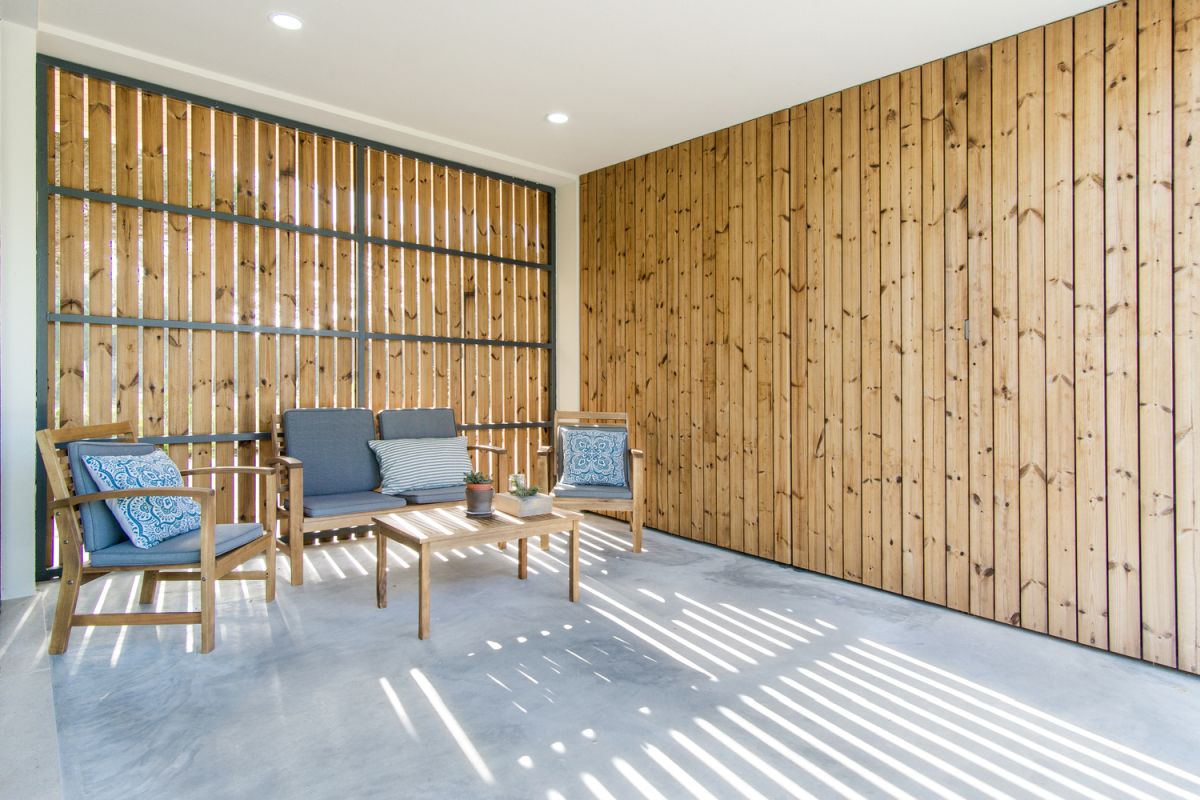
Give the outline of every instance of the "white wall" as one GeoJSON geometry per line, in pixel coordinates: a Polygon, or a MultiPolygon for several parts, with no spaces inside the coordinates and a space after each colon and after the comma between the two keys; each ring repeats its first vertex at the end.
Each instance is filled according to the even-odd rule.
{"type": "Polygon", "coordinates": [[[556,187],[556,339],[557,407],[572,409],[579,407],[578,177],[413,130],[215,74],[190,69],[185,65],[101,42],[35,33],[34,28],[6,21],[0,23],[0,218],[0,387],[2,391],[2,480],[3,568],[3,597],[20,597],[33,592],[34,552],[40,538],[34,530],[35,420],[36,363],[33,342],[36,329],[36,295],[35,54],[39,51],[75,62],[305,122],[536,181],[556,187]]]}
{"type": "Polygon", "coordinates": [[[580,410],[580,366],[579,223],[579,186],[576,178],[568,184],[556,188],[556,307],[556,407],[561,409],[580,410]]]}
{"type": "Polygon", "coordinates": [[[0,21],[0,507],[0,540],[2,544],[0,586],[4,598],[24,596],[33,593],[34,557],[37,538],[34,527],[35,409],[36,256],[36,125],[35,76],[36,30],[8,19],[0,21]]]}

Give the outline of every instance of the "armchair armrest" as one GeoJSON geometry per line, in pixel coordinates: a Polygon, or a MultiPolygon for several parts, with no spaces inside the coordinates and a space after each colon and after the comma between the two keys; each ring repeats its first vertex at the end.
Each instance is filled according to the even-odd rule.
{"type": "Polygon", "coordinates": [[[635,459],[639,459],[644,458],[644,452],[640,449],[631,448],[630,453],[631,457],[635,459]]]}
{"type": "Polygon", "coordinates": [[[114,499],[123,499],[142,496],[151,497],[157,496],[164,497],[191,497],[201,501],[215,497],[215,489],[203,487],[145,487],[97,492],[73,496],[56,500],[49,504],[49,509],[54,510],[73,507],[92,502],[114,499]]]}
{"type": "Polygon", "coordinates": [[[189,469],[181,471],[181,475],[186,476],[208,474],[240,474],[263,475],[273,475],[277,471],[273,468],[269,467],[235,466],[218,466],[214,467],[206,467],[189,469]]]}
{"type": "Polygon", "coordinates": [[[466,449],[488,452],[497,455],[503,455],[507,454],[507,450],[504,446],[499,446],[483,444],[468,444],[466,449]]]}
{"type": "Polygon", "coordinates": [[[538,448],[537,454],[539,457],[551,455],[555,449],[551,446],[543,445],[538,448]]]}
{"type": "Polygon", "coordinates": [[[267,461],[268,465],[272,465],[281,467],[289,471],[303,469],[303,462],[299,459],[292,457],[282,455],[278,455],[271,458],[267,461]]]}

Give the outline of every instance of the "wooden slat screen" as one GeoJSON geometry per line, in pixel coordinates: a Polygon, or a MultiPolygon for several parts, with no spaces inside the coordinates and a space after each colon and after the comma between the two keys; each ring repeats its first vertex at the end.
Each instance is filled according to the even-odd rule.
{"type": "MultiPolygon", "coordinates": [[[[267,432],[272,415],[292,407],[364,406],[374,409],[436,405],[453,407],[460,425],[529,425],[470,429],[470,440],[506,445],[511,469],[533,474],[544,422],[550,417],[551,302],[550,193],[545,189],[424,159],[79,72],[51,63],[46,66],[47,186],[45,401],[46,425],[61,427],[131,418],[143,437],[195,437],[168,445],[179,464],[254,463],[271,447],[267,440],[203,441],[206,437],[267,432]]],[[[241,484],[232,513],[247,514],[255,501],[250,482],[241,484]]]]}
{"type": "Polygon", "coordinates": [[[1127,0],[895,74],[585,175],[581,181],[582,401],[585,409],[629,409],[648,464],[647,523],[671,532],[1184,670],[1200,673],[1200,440],[1196,384],[1200,369],[1200,147],[1200,0],[1127,0]]]}

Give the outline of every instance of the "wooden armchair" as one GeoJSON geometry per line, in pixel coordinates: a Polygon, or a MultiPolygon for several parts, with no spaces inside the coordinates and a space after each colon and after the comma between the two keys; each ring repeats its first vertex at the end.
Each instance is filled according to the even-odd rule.
{"type": "Polygon", "coordinates": [[[634,552],[641,552],[644,511],[644,455],[641,450],[629,448],[626,455],[626,486],[572,486],[562,482],[562,427],[620,428],[629,433],[628,414],[621,412],[577,412],[557,411],[554,416],[551,445],[539,447],[538,454],[542,462],[542,472],[556,508],[602,512],[629,512],[634,552]]]}
{"type": "MultiPolygon", "coordinates": [[[[379,492],[380,478],[377,459],[366,442],[378,438],[433,438],[458,434],[452,409],[400,409],[380,412],[378,431],[374,414],[368,409],[320,409],[292,409],[274,418],[274,437],[277,455],[271,463],[279,469],[279,496],[280,534],[291,564],[290,580],[293,585],[303,584],[303,552],[307,538],[311,540],[321,534],[338,536],[374,527],[373,518],[378,515],[461,504],[464,491],[433,490],[392,497],[379,492]]],[[[471,445],[468,449],[489,453],[497,459],[503,459],[506,449],[489,445],[471,445]]]]}
{"type": "MultiPolygon", "coordinates": [[[[264,502],[259,523],[216,524],[216,490],[206,487],[150,488],[100,492],[82,464],[82,455],[144,455],[158,448],[154,445],[138,443],[130,422],[38,431],[36,438],[50,488],[50,508],[56,521],[62,564],[59,595],[49,646],[51,655],[66,652],[72,627],[116,625],[200,624],[201,632],[200,653],[209,653],[215,645],[216,580],[264,580],[266,603],[275,601],[275,510],[272,502],[264,502]],[[159,580],[200,580],[200,612],[75,613],[80,586],[109,573],[142,571],[140,604],[153,604],[159,580]],[[124,535],[104,501],[138,496],[193,497],[201,507],[201,528],[176,536],[148,549],[137,548],[124,535]],[[233,571],[251,558],[264,555],[266,569],[233,571]]],[[[263,501],[275,495],[275,468],[226,466],[183,470],[181,475],[246,474],[260,477],[263,501]]]]}

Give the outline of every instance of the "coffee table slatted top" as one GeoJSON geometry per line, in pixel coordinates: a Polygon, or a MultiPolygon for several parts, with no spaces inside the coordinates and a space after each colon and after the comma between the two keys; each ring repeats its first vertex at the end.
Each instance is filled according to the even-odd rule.
{"type": "Polygon", "coordinates": [[[415,547],[425,545],[435,550],[458,547],[481,542],[488,543],[496,541],[498,536],[517,539],[563,529],[564,521],[584,518],[580,512],[557,509],[548,514],[522,518],[496,511],[489,517],[474,517],[466,515],[462,506],[409,511],[375,517],[376,522],[386,526],[393,538],[415,547]]]}

